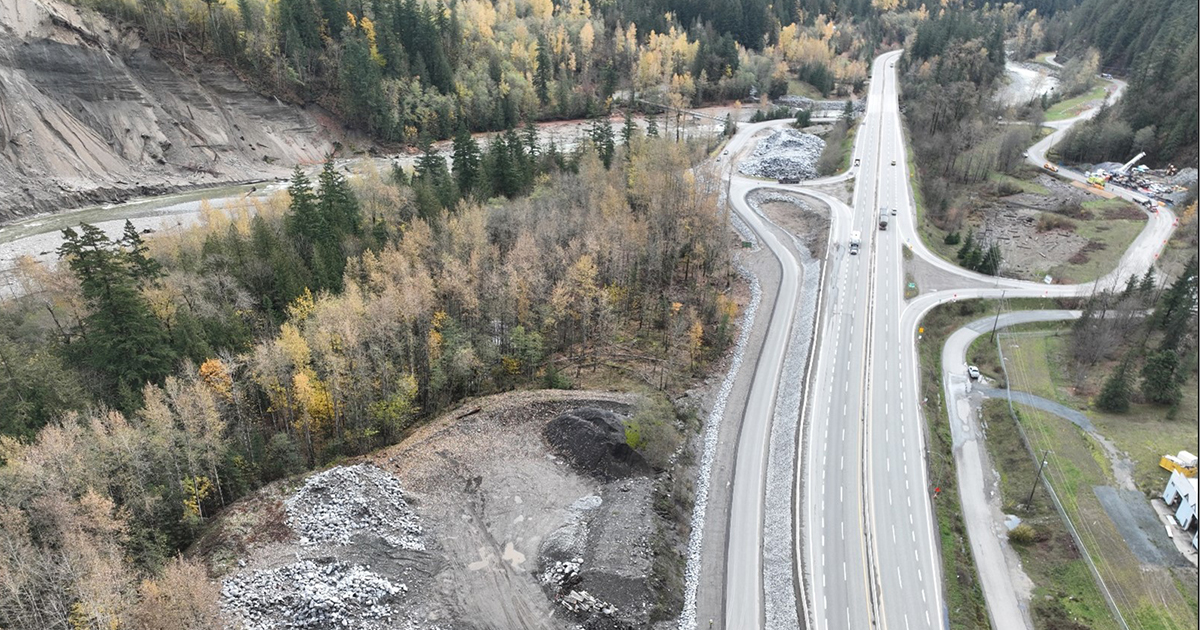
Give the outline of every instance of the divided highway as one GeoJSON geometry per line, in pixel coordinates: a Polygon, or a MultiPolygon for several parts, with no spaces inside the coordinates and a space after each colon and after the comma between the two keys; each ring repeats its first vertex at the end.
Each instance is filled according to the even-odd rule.
{"type": "MultiPolygon", "coordinates": [[[[726,150],[730,205],[779,264],[779,289],[765,287],[761,314],[770,315],[742,408],[726,411],[741,416],[727,513],[716,511],[709,520],[726,518],[725,539],[708,542],[724,547],[722,627],[749,630],[765,627],[762,550],[765,484],[771,423],[780,390],[803,387],[803,476],[796,475],[795,540],[801,616],[796,625],[821,630],[945,628],[948,624],[931,494],[938,481],[927,478],[925,428],[919,397],[917,331],[920,320],[933,306],[956,299],[1077,296],[1120,285],[1131,275],[1141,275],[1152,264],[1176,224],[1169,209],[1149,214],[1147,225],[1110,274],[1084,285],[1049,285],[983,275],[963,269],[934,255],[918,237],[898,102],[895,63],[903,51],[892,51],[875,58],[866,111],[858,130],[852,171],[805,185],[834,183],[854,178],[853,208],[803,185],[781,186],[737,175],[731,166],[757,133],[788,121],[743,125],[726,150]],[[747,195],[764,187],[798,192],[827,202],[831,210],[830,244],[823,262],[824,278],[813,363],[802,382],[784,382],[783,365],[798,303],[799,264],[785,242],[790,236],[749,207],[747,195]],[[904,299],[904,248],[913,256],[960,278],[963,288],[904,299]],[[861,252],[852,255],[847,245],[852,230],[862,234],[861,252]],[[883,212],[891,220],[887,230],[877,229],[883,212]]],[[[1011,589],[1002,566],[986,566],[983,584],[994,628],[1022,628],[1026,621],[1013,611],[1011,589]]],[[[978,564],[996,558],[994,536],[967,521],[978,564]]],[[[959,483],[964,506],[986,500],[977,484],[959,483]]],[[[1045,140],[1029,151],[1038,160],[1049,145],[1045,140]]]]}

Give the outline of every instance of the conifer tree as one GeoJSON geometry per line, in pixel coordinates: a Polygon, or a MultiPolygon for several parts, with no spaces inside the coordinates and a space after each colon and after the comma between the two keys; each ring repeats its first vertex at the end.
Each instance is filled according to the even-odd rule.
{"type": "Polygon", "coordinates": [[[1104,411],[1119,413],[1123,413],[1129,410],[1129,359],[1125,358],[1105,382],[1097,399],[1097,406],[1104,411]]]}

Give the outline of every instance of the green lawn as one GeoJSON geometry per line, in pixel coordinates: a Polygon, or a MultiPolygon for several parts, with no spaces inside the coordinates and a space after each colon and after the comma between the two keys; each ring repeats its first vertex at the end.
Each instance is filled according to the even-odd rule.
{"type": "MultiPolygon", "coordinates": [[[[1183,595],[1187,588],[1166,568],[1142,564],[1132,553],[1103,509],[1092,490],[1095,485],[1115,485],[1112,469],[1104,450],[1093,438],[1068,421],[1033,408],[1019,406],[1021,422],[1036,452],[1051,451],[1045,473],[1076,527],[1087,551],[1094,561],[1125,618],[1135,628],[1196,629],[1196,600],[1183,595]]],[[[1015,390],[1026,391],[1087,410],[1066,385],[1070,379],[1065,369],[1064,347],[1067,338],[1048,333],[1044,335],[1002,335],[1001,340],[1011,385],[1015,390]]],[[[1122,451],[1137,452],[1136,442],[1149,433],[1183,431],[1176,424],[1187,426],[1194,445],[1196,432],[1193,410],[1191,420],[1179,423],[1147,417],[1137,431],[1126,416],[1127,430],[1104,434],[1122,451]]],[[[1142,467],[1149,465],[1145,453],[1157,445],[1147,443],[1141,446],[1142,455],[1136,457],[1142,467]]],[[[1100,424],[1101,418],[1092,413],[1100,431],[1110,428],[1115,419],[1100,424]]]]}
{"type": "Polygon", "coordinates": [[[1086,104],[1097,100],[1103,101],[1106,95],[1105,84],[1101,84],[1090,91],[1069,99],[1063,100],[1050,107],[1046,112],[1045,120],[1049,122],[1075,117],[1087,109],[1086,104]]]}

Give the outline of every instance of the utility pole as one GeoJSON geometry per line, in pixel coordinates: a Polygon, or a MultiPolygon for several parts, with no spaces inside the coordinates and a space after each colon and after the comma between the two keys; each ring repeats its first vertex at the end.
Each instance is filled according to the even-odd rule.
{"type": "Polygon", "coordinates": [[[1048,449],[1043,451],[1043,457],[1035,478],[1034,483],[1026,503],[1027,509],[1031,504],[1035,491],[1043,469],[1047,462],[1047,456],[1049,452],[1048,449]]]}
{"type": "Polygon", "coordinates": [[[994,342],[997,328],[998,324],[998,319],[1001,313],[1003,301],[1007,290],[1002,290],[1002,295],[998,303],[998,307],[996,315],[991,333],[990,341],[994,342]]]}

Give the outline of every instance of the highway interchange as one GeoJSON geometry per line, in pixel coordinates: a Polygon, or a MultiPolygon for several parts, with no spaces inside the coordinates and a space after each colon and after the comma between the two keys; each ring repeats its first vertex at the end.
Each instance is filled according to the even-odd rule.
{"type": "MultiPolygon", "coordinates": [[[[1110,275],[1084,285],[1048,285],[982,275],[962,269],[930,253],[918,236],[898,102],[895,65],[902,51],[891,51],[875,59],[866,111],[859,128],[853,154],[857,166],[840,175],[799,185],[780,185],[738,175],[731,166],[761,131],[788,121],[743,125],[727,146],[728,197],[734,211],[775,259],[778,283],[763,287],[763,312],[768,315],[753,371],[743,405],[725,412],[740,421],[727,508],[709,519],[723,519],[724,537],[708,544],[723,546],[722,605],[708,602],[697,626],[747,629],[767,627],[763,581],[764,500],[770,426],[780,391],[803,388],[801,473],[795,474],[794,535],[799,618],[787,626],[819,629],[940,628],[948,626],[925,455],[924,422],[918,397],[917,331],[921,318],[936,305],[954,299],[1076,296],[1119,285],[1149,268],[1174,227],[1175,216],[1167,209],[1148,215],[1149,222],[1110,275]],[[786,190],[820,200],[830,207],[831,223],[823,270],[815,353],[802,380],[785,380],[783,362],[797,310],[799,282],[796,257],[786,242],[792,237],[751,207],[747,196],[760,189],[786,190]],[[961,280],[961,287],[904,299],[904,250],[961,280]],[[853,207],[807,187],[854,180],[853,207]],[[861,254],[848,253],[849,232],[862,232],[861,254]],[[881,210],[893,214],[888,231],[876,229],[881,210]]],[[[995,567],[984,567],[984,593],[995,628],[1023,628],[1027,621],[1012,617],[1010,586],[995,567]]],[[[959,486],[964,505],[982,500],[982,483],[959,486]]],[[[1057,134],[1030,148],[1028,159],[1040,165],[1057,134]]],[[[967,526],[973,544],[985,537],[998,548],[996,538],[967,526]]],[[[1123,190],[1120,196],[1142,202],[1140,195],[1123,190]]],[[[996,550],[973,550],[986,559],[996,550]]]]}

